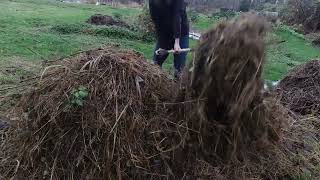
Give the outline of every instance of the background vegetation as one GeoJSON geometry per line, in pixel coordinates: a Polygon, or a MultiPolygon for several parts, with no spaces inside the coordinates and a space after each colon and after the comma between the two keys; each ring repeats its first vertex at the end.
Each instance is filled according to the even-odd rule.
{"type": "MultiPolygon", "coordinates": [[[[101,6],[87,4],[65,3],[53,0],[2,0],[0,3],[1,10],[0,15],[0,85],[5,85],[12,83],[17,83],[20,79],[31,71],[37,70],[40,66],[42,61],[56,59],[73,54],[80,51],[98,47],[105,44],[117,44],[125,48],[131,48],[143,54],[148,59],[152,59],[154,48],[154,40],[152,37],[152,30],[147,30],[143,29],[144,25],[152,27],[146,18],[147,10],[142,8],[101,6]],[[127,22],[131,28],[110,27],[104,26],[94,26],[86,23],[87,18],[97,13],[109,15],[127,22]],[[13,68],[15,73],[10,73],[13,68]]],[[[266,79],[275,81],[281,78],[292,68],[311,59],[320,58],[320,53],[319,49],[306,39],[304,35],[293,30],[293,28],[278,23],[268,37],[269,44],[267,54],[267,67],[265,73],[266,79]]],[[[192,23],[192,31],[203,32],[222,20],[230,18],[239,14],[232,11],[220,12],[215,11],[205,14],[190,10],[189,17],[192,23]]],[[[164,68],[171,72],[172,64],[172,58],[165,64],[164,68]]],[[[195,47],[197,42],[192,40],[191,45],[195,47]]]]}

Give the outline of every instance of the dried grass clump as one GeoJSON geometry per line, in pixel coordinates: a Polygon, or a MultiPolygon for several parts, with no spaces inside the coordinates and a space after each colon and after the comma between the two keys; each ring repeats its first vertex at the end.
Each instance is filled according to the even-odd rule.
{"type": "Polygon", "coordinates": [[[318,169],[320,160],[320,142],[320,124],[319,113],[320,95],[318,89],[320,85],[320,75],[319,71],[320,65],[319,60],[313,60],[305,64],[299,66],[290,71],[288,75],[283,79],[280,82],[276,90],[276,94],[281,97],[281,103],[291,111],[294,120],[289,128],[285,130],[285,137],[283,143],[283,148],[297,168],[298,168],[302,178],[315,179],[320,179],[320,174],[318,169]]]}
{"type": "MultiPolygon", "coordinates": [[[[288,124],[290,118],[285,108],[273,97],[264,93],[263,88],[262,72],[265,59],[264,36],[268,28],[264,20],[257,16],[251,14],[247,14],[233,21],[220,24],[214,29],[204,34],[196,53],[193,70],[191,74],[191,84],[183,94],[188,99],[197,99],[196,105],[184,106],[189,123],[188,127],[200,133],[190,134],[188,145],[192,148],[186,148],[182,154],[189,154],[188,160],[198,167],[194,175],[198,172],[211,172],[203,179],[214,179],[223,175],[221,179],[276,179],[298,173],[296,169],[281,144],[283,136],[282,131],[288,124]],[[191,161],[193,154],[196,154],[196,161],[191,161]],[[198,142],[197,145],[191,142],[198,142]],[[199,161],[204,163],[199,165],[199,161]]],[[[185,76],[186,81],[190,78],[185,76]]]]}
{"type": "Polygon", "coordinates": [[[254,144],[262,148],[279,140],[279,135],[282,125],[277,122],[280,126],[275,128],[272,121],[281,121],[268,116],[271,114],[266,107],[263,101],[262,93],[263,87],[262,72],[265,59],[264,48],[264,36],[268,28],[266,22],[262,18],[252,15],[245,15],[233,22],[222,23],[216,28],[204,35],[197,52],[194,71],[192,75],[192,88],[196,95],[201,99],[207,99],[199,104],[199,113],[202,117],[200,126],[203,144],[206,153],[216,152],[221,159],[225,160],[229,160],[235,157],[241,159],[242,153],[244,149],[249,148],[254,144]]]}
{"type": "Polygon", "coordinates": [[[278,88],[278,92],[281,97],[281,100],[284,105],[291,110],[302,115],[306,115],[310,114],[319,115],[320,113],[319,104],[320,106],[320,93],[319,89],[320,85],[320,60],[314,60],[307,63],[297,67],[292,70],[284,79],[280,81],[278,88]]]}
{"type": "Polygon", "coordinates": [[[29,177],[33,179],[45,178],[64,179],[84,179],[89,177],[95,179],[105,179],[134,177],[141,179],[145,175],[151,177],[150,169],[163,168],[158,165],[164,163],[160,153],[172,150],[178,144],[175,138],[167,138],[175,135],[180,128],[170,129],[174,124],[170,123],[171,115],[163,103],[171,101],[173,97],[172,83],[159,68],[150,64],[138,54],[131,52],[120,51],[109,49],[102,49],[81,54],[71,59],[65,59],[45,69],[39,82],[37,89],[24,97],[15,111],[21,120],[18,126],[24,133],[17,132],[11,138],[13,144],[2,151],[8,152],[7,157],[1,161],[1,172],[4,177],[29,177]],[[76,99],[78,87],[82,87],[82,93],[86,94],[87,90],[88,96],[84,99],[76,99]]]}
{"type": "Polygon", "coordinates": [[[289,157],[291,162],[295,165],[295,167],[298,171],[299,176],[296,175],[297,179],[300,175],[300,179],[320,179],[319,165],[320,159],[320,119],[315,117],[299,117],[299,119],[292,122],[292,124],[289,128],[285,130],[285,137],[282,142],[283,152],[289,157]]]}
{"type": "Polygon", "coordinates": [[[92,15],[87,21],[87,23],[94,25],[101,25],[112,26],[116,26],[128,28],[128,25],[124,22],[118,19],[115,19],[111,16],[99,14],[94,14],[96,15],[92,15]]]}

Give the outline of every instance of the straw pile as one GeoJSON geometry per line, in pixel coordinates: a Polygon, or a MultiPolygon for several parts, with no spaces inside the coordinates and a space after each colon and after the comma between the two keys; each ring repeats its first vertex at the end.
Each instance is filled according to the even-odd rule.
{"type": "Polygon", "coordinates": [[[284,105],[294,112],[303,115],[313,114],[318,115],[320,114],[320,93],[319,89],[320,85],[320,63],[318,60],[314,60],[307,63],[297,67],[292,70],[284,79],[280,81],[278,88],[278,92],[281,96],[281,100],[284,105]]]}
{"type": "Polygon", "coordinates": [[[265,59],[264,48],[264,37],[268,29],[268,24],[261,18],[250,14],[240,17],[234,21],[222,23],[204,35],[195,56],[194,67],[191,76],[191,84],[186,93],[186,99],[197,99],[196,111],[191,114],[193,106],[185,106],[185,114],[189,115],[189,127],[196,130],[200,133],[191,135],[190,140],[199,143],[186,151],[190,154],[197,154],[197,158],[206,163],[200,164],[201,169],[209,174],[206,178],[215,179],[219,174],[226,179],[275,179],[296,173],[296,169],[282,150],[281,143],[282,137],[282,130],[287,124],[290,118],[287,111],[274,98],[264,95],[263,90],[262,72],[265,59]]]}
{"type": "Polygon", "coordinates": [[[270,113],[263,102],[262,92],[263,88],[262,71],[265,59],[264,56],[264,36],[267,30],[267,26],[264,19],[251,15],[247,15],[234,22],[221,24],[216,28],[204,35],[196,56],[195,68],[192,79],[192,87],[195,93],[201,99],[206,99],[208,100],[200,104],[200,114],[202,118],[202,129],[207,132],[200,133],[204,136],[204,145],[212,144],[212,147],[207,147],[207,153],[215,151],[226,160],[234,158],[231,156],[241,156],[242,148],[250,148],[250,144],[255,144],[258,146],[268,146],[268,143],[279,141],[279,134],[282,126],[280,120],[273,117],[268,117],[270,113]],[[279,127],[272,126],[279,123],[279,127]]]}
{"type": "Polygon", "coordinates": [[[83,179],[87,177],[94,178],[111,179],[115,176],[132,177],[140,170],[146,172],[156,165],[160,152],[168,149],[175,144],[174,139],[162,139],[166,133],[172,134],[169,127],[170,113],[162,104],[163,101],[168,101],[172,99],[172,92],[171,83],[164,72],[149,63],[139,55],[133,52],[125,52],[108,49],[102,49],[81,54],[71,59],[66,59],[46,68],[36,90],[24,97],[15,111],[19,114],[21,120],[18,126],[23,132],[23,136],[13,137],[13,141],[18,148],[12,146],[6,157],[14,161],[2,162],[2,167],[8,172],[4,176],[15,173],[17,177],[28,177],[35,179],[52,177],[56,179],[65,178],[83,179]],[[22,163],[14,170],[17,161],[22,163]]]}
{"type": "Polygon", "coordinates": [[[173,82],[157,67],[150,64],[138,54],[131,51],[123,51],[110,48],[86,52],[71,58],[60,61],[46,68],[42,74],[37,87],[31,94],[26,94],[13,111],[18,120],[16,127],[10,130],[8,139],[0,148],[0,175],[5,178],[13,177],[18,178],[27,177],[34,179],[201,179],[279,179],[298,172],[288,157],[287,152],[282,145],[282,129],[290,117],[284,109],[273,97],[264,97],[261,77],[264,61],[264,44],[263,40],[267,27],[262,19],[252,15],[245,15],[237,20],[223,23],[207,33],[201,41],[196,55],[194,68],[191,77],[184,78],[181,89],[173,82]]]}

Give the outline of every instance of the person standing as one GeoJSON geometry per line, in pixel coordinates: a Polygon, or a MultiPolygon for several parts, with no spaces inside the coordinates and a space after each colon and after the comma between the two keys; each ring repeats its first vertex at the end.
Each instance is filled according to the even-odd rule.
{"type": "MultiPolygon", "coordinates": [[[[156,50],[161,49],[169,50],[173,49],[175,51],[174,56],[174,70],[175,68],[174,76],[175,80],[179,80],[181,76],[181,73],[186,63],[187,57],[187,52],[180,52],[180,50],[185,48],[189,48],[189,24],[187,16],[186,9],[187,3],[184,2],[184,0],[149,0],[149,6],[151,17],[155,25],[156,33],[157,37],[156,50]]],[[[154,63],[162,67],[162,65],[168,57],[168,54],[164,55],[158,55],[154,54],[154,58],[153,59],[154,63]]]]}

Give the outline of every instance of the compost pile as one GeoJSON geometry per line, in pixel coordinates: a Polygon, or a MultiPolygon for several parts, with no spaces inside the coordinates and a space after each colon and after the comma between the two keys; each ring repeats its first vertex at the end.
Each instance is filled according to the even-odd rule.
{"type": "Polygon", "coordinates": [[[286,125],[290,118],[287,112],[274,98],[265,95],[263,91],[263,84],[262,75],[265,58],[265,52],[264,38],[268,30],[268,26],[264,19],[250,14],[242,16],[234,21],[219,24],[217,27],[203,35],[198,49],[196,53],[190,88],[191,96],[197,98],[197,112],[190,116],[196,116],[192,124],[192,128],[196,129],[200,132],[197,136],[199,144],[198,153],[207,162],[212,165],[217,164],[227,164],[231,166],[222,167],[228,170],[229,176],[225,179],[245,179],[264,178],[276,179],[285,175],[288,171],[295,170],[288,158],[283,154],[279,148],[282,137],[282,130],[286,125]]]}
{"type": "Polygon", "coordinates": [[[84,53],[70,59],[65,59],[46,68],[43,73],[37,89],[23,98],[17,108],[21,113],[26,112],[26,116],[22,118],[19,126],[25,134],[20,138],[16,137],[20,142],[24,142],[20,146],[16,155],[13,159],[19,159],[21,166],[18,171],[18,177],[32,177],[36,179],[45,177],[49,174],[57,179],[71,177],[79,177],[76,179],[82,179],[86,177],[110,179],[114,176],[125,174],[133,176],[135,172],[130,170],[130,166],[143,168],[152,167],[151,161],[157,162],[158,153],[170,147],[161,144],[172,145],[176,144],[172,138],[161,141],[163,134],[171,132],[167,124],[170,119],[170,114],[161,102],[172,100],[171,81],[159,68],[149,64],[141,55],[129,51],[125,52],[108,49],[102,49],[84,53]]]}
{"type": "Polygon", "coordinates": [[[319,32],[320,30],[320,2],[315,0],[314,5],[315,3],[313,11],[310,17],[309,16],[307,20],[306,18],[306,21],[304,25],[305,25],[305,28],[308,33],[313,32],[319,32]]]}
{"type": "Polygon", "coordinates": [[[12,111],[11,116],[18,119],[17,125],[9,130],[7,141],[0,146],[0,173],[2,177],[41,179],[184,179],[278,179],[296,173],[296,166],[291,162],[282,145],[282,130],[289,119],[287,112],[277,101],[264,95],[261,77],[264,61],[264,37],[267,27],[263,20],[253,15],[245,15],[234,21],[222,23],[204,35],[196,54],[193,70],[188,78],[183,78],[185,82],[183,88],[169,79],[161,69],[149,63],[138,53],[110,47],[86,52],[54,63],[45,68],[35,90],[23,97],[17,107],[12,111]]]}
{"type": "Polygon", "coordinates": [[[292,25],[298,25],[300,30],[307,34],[308,33],[312,33],[319,32],[320,28],[320,2],[316,0],[289,0],[286,8],[282,14],[282,16],[283,20],[292,25]]]}
{"type": "Polygon", "coordinates": [[[318,47],[320,47],[320,33],[309,33],[311,34],[307,34],[306,37],[308,40],[312,42],[312,44],[318,47]]]}
{"type": "Polygon", "coordinates": [[[280,98],[281,103],[290,110],[294,120],[291,127],[285,130],[286,136],[286,140],[283,144],[287,151],[293,155],[292,162],[295,162],[303,173],[311,174],[310,179],[319,179],[320,177],[319,171],[315,168],[320,161],[320,155],[317,149],[320,144],[320,123],[319,118],[320,110],[319,112],[320,95],[319,91],[320,79],[320,70],[319,72],[320,65],[319,60],[313,60],[305,64],[298,66],[289,72],[289,74],[281,80],[275,92],[280,98]]]}
{"type": "Polygon", "coordinates": [[[241,157],[244,151],[243,148],[249,148],[253,144],[260,146],[268,146],[269,142],[278,141],[281,126],[277,127],[271,124],[281,124],[278,120],[268,116],[270,113],[263,102],[262,92],[263,86],[263,81],[261,76],[264,63],[264,37],[267,30],[267,26],[264,20],[254,16],[244,16],[234,23],[230,23],[221,24],[216,28],[204,35],[197,53],[191,87],[194,91],[196,97],[208,99],[200,103],[199,109],[202,119],[204,133],[202,132],[204,142],[207,153],[216,151],[221,158],[228,159],[232,159],[232,156],[241,157]],[[209,147],[210,143],[213,147],[209,147]]]}
{"type": "Polygon", "coordinates": [[[278,92],[280,94],[282,103],[287,107],[294,112],[304,115],[312,114],[319,115],[320,113],[319,106],[320,108],[320,93],[319,89],[320,85],[320,61],[316,60],[312,60],[306,64],[301,65],[293,69],[284,79],[280,81],[278,92]]]}
{"type": "Polygon", "coordinates": [[[94,25],[98,25],[115,26],[123,27],[127,28],[129,26],[126,23],[120,20],[115,19],[111,16],[99,14],[94,14],[96,15],[92,15],[87,21],[87,23],[89,23],[94,25]]]}

